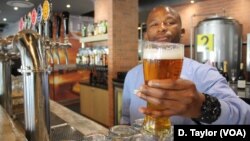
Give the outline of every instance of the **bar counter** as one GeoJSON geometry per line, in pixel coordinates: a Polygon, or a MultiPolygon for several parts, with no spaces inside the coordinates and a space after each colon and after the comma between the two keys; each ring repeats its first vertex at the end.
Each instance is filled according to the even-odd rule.
{"type": "MultiPolygon", "coordinates": [[[[51,100],[50,101],[50,108],[51,112],[59,117],[80,132],[85,135],[98,132],[98,133],[102,133],[107,134],[109,130],[105,127],[71,110],[51,100]]],[[[13,141],[26,141],[24,129],[11,118],[3,108],[4,107],[0,106],[0,141],[8,141],[6,140],[13,141]]]]}
{"type": "Polygon", "coordinates": [[[81,115],[59,104],[58,103],[51,100],[50,101],[50,108],[51,112],[55,114],[59,117],[66,121],[67,123],[73,127],[75,127],[77,130],[86,135],[87,134],[89,134],[97,132],[101,132],[105,134],[109,132],[108,131],[109,129],[81,115]]]}
{"type": "Polygon", "coordinates": [[[3,108],[4,107],[0,106],[0,140],[3,141],[8,141],[6,140],[13,141],[25,141],[26,139],[24,135],[15,124],[14,122],[3,108]]]}

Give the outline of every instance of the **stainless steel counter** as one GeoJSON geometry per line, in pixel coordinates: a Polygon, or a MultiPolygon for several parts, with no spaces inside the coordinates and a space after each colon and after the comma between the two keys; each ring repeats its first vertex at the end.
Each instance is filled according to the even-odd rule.
{"type": "MultiPolygon", "coordinates": [[[[67,123],[67,127],[73,127],[75,131],[76,130],[85,135],[98,132],[98,133],[102,133],[107,134],[109,130],[105,127],[83,116],[78,114],[67,108],[51,100],[50,101],[50,112],[59,117],[67,123]]],[[[24,128],[22,128],[20,124],[11,118],[10,117],[4,109],[0,106],[0,140],[3,141],[7,140],[14,141],[26,141],[24,128]]]]}

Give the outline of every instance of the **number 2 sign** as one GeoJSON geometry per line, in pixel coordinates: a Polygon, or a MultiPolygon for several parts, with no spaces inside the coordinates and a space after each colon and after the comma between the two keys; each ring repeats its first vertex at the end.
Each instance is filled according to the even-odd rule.
{"type": "Polygon", "coordinates": [[[198,34],[197,37],[197,52],[210,51],[208,52],[213,51],[214,51],[214,34],[198,34]]]}

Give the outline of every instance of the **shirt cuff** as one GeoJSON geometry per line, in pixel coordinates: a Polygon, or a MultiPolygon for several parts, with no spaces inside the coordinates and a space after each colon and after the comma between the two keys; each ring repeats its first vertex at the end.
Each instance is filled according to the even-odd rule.
{"type": "Polygon", "coordinates": [[[221,113],[217,120],[212,123],[213,124],[231,124],[229,123],[233,124],[234,122],[230,120],[230,117],[233,116],[229,114],[231,114],[229,110],[228,104],[224,101],[219,100],[221,107],[221,113]],[[228,122],[229,121],[231,122],[228,122]]]}

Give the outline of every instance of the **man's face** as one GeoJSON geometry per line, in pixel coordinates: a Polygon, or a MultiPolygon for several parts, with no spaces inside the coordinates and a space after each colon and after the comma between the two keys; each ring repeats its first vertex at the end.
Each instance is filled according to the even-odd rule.
{"type": "Polygon", "coordinates": [[[149,41],[168,42],[172,42],[177,43],[181,40],[180,39],[182,31],[181,28],[181,23],[179,15],[172,10],[168,8],[162,7],[158,7],[153,10],[150,13],[147,20],[147,37],[149,41]]]}

